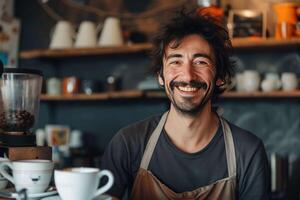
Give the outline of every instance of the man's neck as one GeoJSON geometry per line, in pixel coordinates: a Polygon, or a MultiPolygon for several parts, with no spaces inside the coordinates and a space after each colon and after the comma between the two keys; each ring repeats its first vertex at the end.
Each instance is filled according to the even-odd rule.
{"type": "Polygon", "coordinates": [[[211,106],[210,101],[203,109],[203,110],[194,116],[185,115],[176,110],[172,105],[165,125],[165,129],[168,135],[176,147],[185,152],[192,153],[197,152],[204,148],[211,140],[217,131],[219,125],[219,121],[217,115],[211,110],[211,106]]]}

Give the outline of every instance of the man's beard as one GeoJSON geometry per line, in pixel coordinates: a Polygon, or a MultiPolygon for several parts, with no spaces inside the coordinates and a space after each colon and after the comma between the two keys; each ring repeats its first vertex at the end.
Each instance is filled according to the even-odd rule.
{"type": "Polygon", "coordinates": [[[185,115],[194,116],[203,110],[204,107],[207,103],[211,97],[212,95],[210,91],[212,91],[210,87],[204,82],[200,81],[194,81],[186,82],[176,81],[172,80],[169,85],[169,87],[166,87],[166,92],[171,102],[175,108],[176,110],[185,115]],[[196,104],[192,102],[194,98],[182,97],[184,99],[183,102],[179,102],[175,100],[174,95],[174,88],[179,86],[183,86],[181,87],[187,86],[194,87],[198,89],[204,89],[205,91],[205,95],[196,104]]]}

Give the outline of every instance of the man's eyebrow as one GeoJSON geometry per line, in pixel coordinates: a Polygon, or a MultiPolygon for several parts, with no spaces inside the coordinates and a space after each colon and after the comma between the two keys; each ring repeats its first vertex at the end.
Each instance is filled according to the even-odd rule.
{"type": "Polygon", "coordinates": [[[212,58],[207,54],[199,53],[197,53],[193,55],[193,58],[202,57],[209,59],[211,62],[212,60],[212,58]]]}
{"type": "Polygon", "coordinates": [[[170,59],[171,58],[179,58],[184,57],[180,54],[168,54],[170,55],[166,56],[166,60],[170,59]]]}

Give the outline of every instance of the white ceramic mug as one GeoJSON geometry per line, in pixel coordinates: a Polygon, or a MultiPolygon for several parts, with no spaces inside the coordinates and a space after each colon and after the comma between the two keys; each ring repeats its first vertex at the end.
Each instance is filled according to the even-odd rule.
{"type": "Polygon", "coordinates": [[[243,74],[244,79],[243,82],[243,87],[244,91],[249,92],[253,92],[258,90],[260,85],[260,75],[257,71],[253,70],[245,70],[243,74]]]}
{"type": "Polygon", "coordinates": [[[70,134],[70,138],[69,145],[71,148],[77,148],[82,147],[83,143],[82,138],[82,131],[78,130],[72,130],[70,134]]]}
{"type": "Polygon", "coordinates": [[[54,77],[47,79],[46,84],[46,91],[47,95],[61,95],[61,80],[55,77],[54,77]]]}
{"type": "Polygon", "coordinates": [[[236,90],[239,92],[243,92],[244,90],[244,74],[242,73],[238,73],[235,75],[236,85],[236,90]]]}
{"type": "MultiPolygon", "coordinates": [[[[0,190],[3,189],[5,189],[8,183],[7,179],[5,178],[0,174],[0,190]]],[[[0,157],[0,163],[7,162],[9,162],[9,159],[6,158],[0,157]]]]}
{"type": "Polygon", "coordinates": [[[49,160],[42,160],[38,159],[36,160],[22,160],[10,162],[4,162],[0,164],[0,173],[7,179],[15,185],[16,191],[18,191],[22,189],[26,189],[28,194],[32,194],[41,193],[45,191],[48,187],[52,176],[54,164],[49,160]],[[8,172],[8,168],[12,170],[12,176],[8,172]]]}
{"type": "Polygon", "coordinates": [[[119,19],[114,17],[108,17],[105,21],[103,27],[100,37],[99,41],[99,45],[102,46],[118,46],[123,45],[123,40],[121,27],[119,19]]]}
{"type": "Polygon", "coordinates": [[[269,92],[277,90],[280,88],[281,84],[280,80],[268,79],[264,79],[261,83],[261,87],[264,92],[269,92]]]}
{"type": "Polygon", "coordinates": [[[55,183],[58,193],[62,200],[90,200],[104,193],[112,187],[114,180],[113,176],[111,172],[107,170],[100,170],[97,168],[92,168],[82,167],[80,168],[71,168],[63,170],[55,170],[54,175],[55,183]],[[109,177],[107,183],[103,186],[99,188],[100,179],[105,176],[109,177]]]}
{"type": "Polygon", "coordinates": [[[286,91],[290,91],[294,90],[298,88],[298,79],[296,74],[292,72],[286,72],[282,73],[281,79],[282,85],[282,89],[286,91]]]}
{"type": "Polygon", "coordinates": [[[97,32],[96,27],[94,23],[90,21],[84,21],[80,24],[79,28],[74,46],[79,48],[82,47],[95,47],[97,44],[97,32]]]}
{"type": "Polygon", "coordinates": [[[70,48],[73,46],[74,30],[70,22],[66,21],[58,21],[56,25],[51,39],[50,46],[51,49],[62,48],[70,48]]]}
{"type": "Polygon", "coordinates": [[[281,85],[281,82],[278,74],[276,73],[270,72],[265,75],[265,79],[261,82],[261,87],[263,91],[268,92],[274,91],[280,89],[281,85]]]}

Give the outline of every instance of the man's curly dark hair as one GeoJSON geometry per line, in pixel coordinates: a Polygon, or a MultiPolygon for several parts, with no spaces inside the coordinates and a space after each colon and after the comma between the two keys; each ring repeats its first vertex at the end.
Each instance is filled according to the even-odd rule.
{"type": "Polygon", "coordinates": [[[192,34],[196,34],[204,38],[209,44],[213,49],[216,60],[216,80],[220,78],[223,82],[223,85],[216,87],[213,96],[216,97],[223,92],[225,88],[221,86],[226,84],[230,84],[234,69],[234,63],[230,59],[232,52],[232,47],[227,30],[222,26],[216,20],[210,16],[206,14],[201,14],[201,12],[189,11],[182,9],[180,11],[176,11],[174,17],[166,23],[161,26],[160,30],[154,37],[152,42],[154,47],[151,53],[152,61],[152,71],[157,74],[159,74],[163,79],[163,58],[165,55],[165,51],[169,44],[174,41],[174,45],[170,48],[175,48],[179,46],[182,39],[187,36],[192,34]]]}

